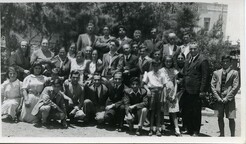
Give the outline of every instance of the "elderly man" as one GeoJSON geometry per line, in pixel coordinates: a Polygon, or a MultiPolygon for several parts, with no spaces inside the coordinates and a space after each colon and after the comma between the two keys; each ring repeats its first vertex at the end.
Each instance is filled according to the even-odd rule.
{"type": "Polygon", "coordinates": [[[125,109],[123,101],[124,93],[124,91],[127,87],[121,82],[123,81],[122,74],[121,72],[116,72],[113,76],[113,83],[112,81],[109,85],[110,93],[106,103],[106,109],[104,117],[105,122],[111,123],[112,124],[114,123],[119,124],[118,129],[119,133],[123,131],[123,124],[125,112],[125,109]]]}
{"type": "Polygon", "coordinates": [[[30,74],[30,71],[29,70],[31,65],[30,64],[30,59],[29,52],[30,52],[28,48],[27,41],[22,41],[20,44],[20,48],[17,49],[11,56],[9,62],[10,65],[16,65],[18,67],[19,71],[20,72],[18,76],[19,80],[23,81],[26,76],[30,74]]]}
{"type": "Polygon", "coordinates": [[[162,41],[160,37],[158,37],[158,33],[157,28],[152,28],[151,31],[151,35],[150,39],[145,40],[144,43],[148,49],[147,50],[150,54],[154,49],[159,48],[162,43],[162,41]]]}
{"type": "Polygon", "coordinates": [[[126,36],[126,32],[127,32],[125,27],[123,26],[119,26],[118,28],[119,32],[118,30],[119,38],[115,39],[119,42],[119,46],[117,52],[119,53],[123,53],[122,45],[123,46],[125,44],[131,44],[132,40],[133,39],[131,39],[126,36]]]}
{"type": "Polygon", "coordinates": [[[175,33],[169,33],[168,38],[168,44],[163,45],[162,50],[162,58],[167,57],[165,56],[171,55],[173,56],[180,52],[180,47],[176,45],[176,40],[177,38],[175,33]]]}
{"type": "Polygon", "coordinates": [[[233,137],[235,136],[235,124],[236,112],[236,108],[235,97],[238,91],[239,87],[239,76],[238,71],[232,69],[231,66],[231,58],[229,55],[225,55],[223,56],[222,57],[222,69],[215,71],[214,70],[213,76],[211,82],[211,88],[214,96],[217,100],[216,107],[216,111],[218,118],[218,122],[220,133],[220,137],[224,137],[225,136],[224,129],[224,113],[226,114],[226,118],[230,119],[229,120],[229,126],[232,138],[233,137]]]}
{"type": "Polygon", "coordinates": [[[110,40],[115,39],[116,39],[116,38],[110,35],[110,31],[109,26],[104,26],[103,29],[103,35],[98,37],[97,41],[96,42],[95,48],[97,49],[99,54],[99,58],[102,58],[103,54],[107,53],[110,49],[110,43],[109,45],[110,40]]]}
{"type": "Polygon", "coordinates": [[[138,127],[136,133],[136,135],[140,135],[142,134],[142,130],[143,124],[146,118],[147,114],[148,98],[146,89],[140,87],[140,82],[139,78],[135,77],[134,77],[130,79],[131,85],[131,87],[130,88],[125,90],[124,102],[125,106],[126,112],[125,120],[127,121],[129,125],[130,131],[133,129],[133,125],[135,120],[138,119],[138,127]]]}
{"type": "Polygon", "coordinates": [[[193,135],[194,136],[198,136],[200,130],[201,122],[201,98],[204,98],[206,92],[208,88],[209,74],[209,65],[208,61],[199,51],[198,44],[194,41],[190,46],[191,59],[186,60],[184,68],[184,86],[185,88],[183,105],[184,117],[184,122],[187,127],[189,133],[193,135]]]}
{"type": "Polygon", "coordinates": [[[86,33],[84,34],[80,34],[77,41],[77,51],[83,50],[82,51],[84,52],[85,51],[85,47],[88,46],[94,47],[95,43],[96,43],[97,37],[94,33],[94,24],[91,22],[89,22],[86,29],[86,33]]]}

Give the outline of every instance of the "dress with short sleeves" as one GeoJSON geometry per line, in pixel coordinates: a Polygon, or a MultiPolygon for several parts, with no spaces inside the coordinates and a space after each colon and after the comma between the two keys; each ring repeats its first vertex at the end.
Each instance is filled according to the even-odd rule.
{"type": "Polygon", "coordinates": [[[11,116],[13,118],[15,118],[16,114],[16,109],[18,108],[20,101],[22,95],[21,94],[22,82],[17,79],[16,81],[12,82],[8,81],[10,80],[8,79],[2,84],[1,85],[1,95],[4,100],[1,107],[2,113],[2,115],[7,114],[11,116]]]}
{"type": "Polygon", "coordinates": [[[44,87],[45,82],[49,80],[49,78],[45,76],[42,75],[36,76],[32,74],[28,76],[24,79],[22,89],[26,89],[28,93],[28,101],[30,102],[30,106],[28,107],[25,106],[25,103],[23,103],[23,105],[20,118],[21,121],[30,122],[30,123],[37,122],[38,119],[34,116],[31,113],[33,108],[36,104],[38,101],[40,97],[40,95],[44,87]]]}
{"type": "Polygon", "coordinates": [[[175,100],[173,102],[169,101],[168,97],[172,96],[177,90],[175,88],[176,81],[175,77],[178,73],[178,71],[176,69],[172,68],[163,68],[159,70],[162,71],[167,77],[167,81],[168,81],[166,85],[167,90],[166,97],[168,109],[169,114],[170,113],[174,113],[179,112],[179,103],[178,98],[175,94],[175,100]]]}

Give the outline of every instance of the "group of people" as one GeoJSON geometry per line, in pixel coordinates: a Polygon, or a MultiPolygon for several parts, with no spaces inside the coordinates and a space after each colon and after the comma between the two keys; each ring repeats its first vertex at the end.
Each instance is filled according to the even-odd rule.
{"type": "Polygon", "coordinates": [[[124,131],[124,122],[128,125],[131,132],[134,128],[134,124],[137,124],[136,135],[143,135],[143,126],[150,126],[148,136],[155,134],[158,136],[164,135],[166,130],[164,120],[164,115],[169,115],[170,121],[173,127],[174,134],[177,136],[182,136],[178,123],[178,113],[182,119],[183,133],[187,133],[193,136],[198,136],[201,124],[201,99],[206,96],[207,89],[211,86],[214,97],[217,98],[217,107],[220,136],[224,136],[224,112],[230,123],[231,136],[235,136],[235,123],[236,113],[235,96],[239,88],[239,79],[238,72],[231,68],[231,57],[226,55],[222,57],[222,69],[214,72],[210,86],[209,75],[209,63],[206,57],[201,54],[196,40],[191,41],[188,33],[183,35],[183,45],[179,46],[175,43],[176,36],[175,33],[169,33],[167,43],[163,42],[157,35],[157,28],[151,29],[151,38],[146,40],[142,40],[141,30],[134,30],[133,39],[126,36],[126,28],[123,26],[119,26],[119,37],[117,38],[110,35],[110,30],[108,26],[103,27],[103,36],[96,36],[94,33],[94,27],[93,23],[89,23],[87,27],[87,33],[79,35],[77,43],[71,43],[67,53],[67,47],[61,47],[57,55],[49,49],[49,44],[47,39],[42,39],[40,49],[35,50],[30,56],[26,41],[22,41],[19,48],[11,54],[7,75],[7,79],[1,85],[2,107],[2,121],[21,121],[30,123],[34,123],[36,127],[49,127],[51,121],[59,120],[64,128],[68,128],[68,123],[75,123],[81,119],[85,124],[95,120],[98,125],[107,124],[112,125],[116,125],[119,132],[124,131]]]}

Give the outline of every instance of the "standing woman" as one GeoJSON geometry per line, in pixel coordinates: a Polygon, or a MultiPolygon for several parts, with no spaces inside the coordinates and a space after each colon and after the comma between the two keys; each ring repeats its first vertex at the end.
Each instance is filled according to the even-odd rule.
{"type": "Polygon", "coordinates": [[[20,47],[11,55],[10,60],[10,65],[13,66],[13,65],[17,66],[19,73],[20,74],[18,76],[19,80],[23,81],[23,80],[26,76],[30,74],[30,71],[29,70],[31,65],[30,64],[30,55],[29,57],[30,52],[30,48],[27,44],[27,41],[23,41],[20,43],[20,47]]]}
{"type": "Polygon", "coordinates": [[[42,64],[50,63],[51,62],[50,60],[54,55],[54,53],[50,51],[48,45],[48,41],[47,39],[43,39],[41,43],[41,49],[39,49],[33,52],[32,56],[31,57],[30,63],[33,64],[35,62],[40,62],[42,64]]]}
{"type": "Polygon", "coordinates": [[[67,56],[70,60],[75,59],[76,59],[76,55],[77,51],[76,52],[77,47],[76,49],[76,44],[75,43],[71,43],[71,44],[68,51],[67,56]]]}
{"type": "Polygon", "coordinates": [[[31,74],[24,79],[23,83],[23,87],[22,87],[24,99],[21,113],[20,118],[21,121],[25,122],[34,123],[38,121],[37,117],[33,116],[31,113],[33,108],[36,104],[38,101],[40,97],[40,95],[44,87],[45,82],[49,80],[48,79],[46,76],[41,75],[43,70],[43,68],[40,62],[35,62],[32,67],[30,71],[31,71],[31,74]]]}
{"type": "Polygon", "coordinates": [[[18,110],[20,110],[22,102],[22,95],[21,90],[22,86],[22,82],[17,79],[17,74],[18,76],[17,69],[19,68],[12,66],[11,65],[8,69],[7,75],[8,79],[1,84],[1,92],[2,104],[1,108],[2,120],[10,121],[17,120],[16,118],[16,114],[18,110]]]}
{"type": "Polygon", "coordinates": [[[58,55],[57,55],[53,58],[51,59],[52,63],[56,66],[55,67],[59,69],[59,71],[58,75],[62,77],[64,77],[64,79],[67,79],[70,73],[71,63],[70,59],[67,56],[67,52],[65,48],[66,47],[61,47],[63,48],[60,48],[58,55]]]}
{"type": "Polygon", "coordinates": [[[81,85],[83,85],[83,80],[84,82],[83,78],[84,76],[84,72],[86,65],[89,61],[84,59],[86,58],[85,57],[83,52],[81,51],[79,51],[76,56],[76,59],[71,60],[71,67],[70,72],[74,70],[78,70],[80,74],[80,78],[79,83],[81,85]]]}
{"type": "Polygon", "coordinates": [[[92,51],[92,60],[86,64],[84,75],[85,75],[85,78],[91,78],[95,72],[102,73],[103,67],[101,59],[98,59],[98,52],[96,49],[92,51]]]}

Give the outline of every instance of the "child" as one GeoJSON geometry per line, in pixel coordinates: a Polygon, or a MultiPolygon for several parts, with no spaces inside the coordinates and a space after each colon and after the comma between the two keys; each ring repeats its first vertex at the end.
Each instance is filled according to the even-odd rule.
{"type": "Polygon", "coordinates": [[[166,92],[166,97],[165,95],[164,101],[166,101],[168,106],[168,111],[170,115],[170,119],[171,118],[175,128],[175,135],[177,136],[181,136],[180,129],[179,131],[178,123],[177,112],[179,112],[179,104],[177,94],[177,85],[176,78],[175,78],[178,73],[178,71],[177,70],[173,68],[174,64],[172,56],[166,56],[164,60],[165,65],[166,66],[159,71],[163,72],[167,77],[166,92]]]}
{"type": "Polygon", "coordinates": [[[152,97],[150,98],[150,104],[150,130],[149,134],[150,136],[153,135],[153,130],[154,118],[156,115],[156,134],[157,136],[161,136],[161,131],[164,129],[160,130],[161,119],[163,112],[162,114],[163,102],[163,97],[162,93],[164,88],[165,90],[166,79],[165,75],[158,69],[160,69],[160,65],[158,62],[154,61],[152,61],[152,66],[153,68],[154,69],[147,73],[146,71],[143,77],[144,87],[147,91],[148,96],[152,97]]]}

